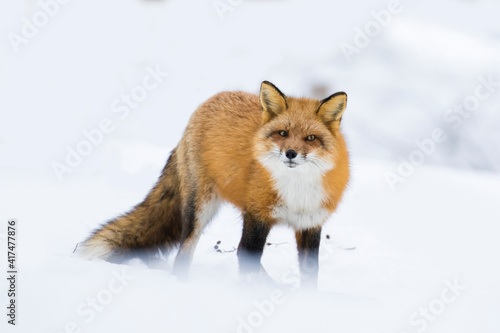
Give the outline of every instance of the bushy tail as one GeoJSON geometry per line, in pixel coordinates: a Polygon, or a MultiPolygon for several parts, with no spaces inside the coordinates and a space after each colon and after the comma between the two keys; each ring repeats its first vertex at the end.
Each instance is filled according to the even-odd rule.
{"type": "Polygon", "coordinates": [[[108,222],[98,229],[82,244],[78,246],[78,253],[86,257],[109,259],[114,257],[118,258],[134,250],[165,249],[176,245],[180,242],[182,233],[180,191],[180,183],[177,168],[177,157],[174,149],[159,179],[144,201],[135,207],[129,212],[108,222]]]}

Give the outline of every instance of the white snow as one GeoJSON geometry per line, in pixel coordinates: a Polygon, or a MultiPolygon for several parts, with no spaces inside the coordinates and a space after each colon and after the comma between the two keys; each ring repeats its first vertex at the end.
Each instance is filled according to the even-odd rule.
{"type": "Polygon", "coordinates": [[[0,304],[6,304],[6,222],[10,217],[18,220],[18,326],[8,326],[5,305],[0,312],[0,332],[17,332],[382,332],[497,333],[500,328],[499,206],[500,190],[499,120],[500,92],[495,82],[479,105],[451,124],[444,117],[455,104],[467,104],[485,79],[500,80],[500,29],[497,18],[500,7],[498,1],[401,1],[403,9],[349,64],[338,46],[343,42],[352,43],[358,27],[373,19],[370,12],[387,8],[389,2],[364,0],[353,3],[284,1],[242,1],[220,21],[211,1],[144,1],[140,0],[72,1],[60,7],[58,13],[15,54],[7,37],[10,32],[21,33],[23,15],[30,18],[41,9],[35,0],[0,4],[0,255],[0,304]],[[173,255],[148,264],[136,258],[123,265],[79,259],[71,255],[75,247],[93,228],[139,203],[158,177],[171,149],[176,145],[193,110],[208,97],[221,90],[234,89],[256,92],[262,80],[270,80],[286,94],[323,98],[337,91],[347,91],[349,99],[342,126],[352,153],[353,178],[341,206],[323,229],[318,294],[295,288],[298,267],[293,232],[284,226],[271,231],[262,265],[279,284],[242,287],[238,281],[235,249],[241,234],[241,219],[234,209],[225,205],[202,236],[194,256],[190,283],[179,283],[171,273],[173,255]],[[137,92],[152,68],[166,73],[137,105],[127,107],[121,95],[137,92]],[[422,162],[392,190],[386,180],[387,171],[394,173],[412,156],[422,162]],[[447,138],[421,157],[416,141],[427,140],[436,128],[443,130],[447,138]],[[69,157],[76,166],[59,181],[53,169],[53,162],[66,164],[69,157]],[[87,148],[88,155],[77,161],[71,152],[87,148]],[[89,135],[96,143],[82,148],[89,135]],[[214,250],[217,241],[223,254],[214,250]]]}
{"type": "MultiPolygon", "coordinates": [[[[0,199],[19,220],[19,332],[63,332],[67,323],[74,322],[85,332],[135,332],[139,331],[158,332],[164,330],[180,332],[236,332],[241,318],[256,316],[251,323],[259,323],[254,302],[269,301],[274,290],[284,293],[271,315],[260,315],[265,321],[255,331],[264,332],[313,330],[319,332],[414,332],[416,327],[409,325],[409,316],[439,297],[447,281],[457,281],[467,288],[429,328],[428,332],[470,332],[480,328],[480,332],[493,332],[498,327],[499,296],[498,283],[499,269],[494,260],[500,249],[495,233],[500,209],[497,205],[500,188],[500,177],[425,167],[412,185],[393,194],[380,176],[386,166],[355,161],[353,182],[341,208],[324,228],[320,258],[320,294],[295,290],[298,266],[292,230],[283,227],[272,230],[262,263],[273,278],[284,285],[259,287],[249,290],[238,284],[236,252],[218,253],[213,246],[220,240],[220,250],[230,251],[237,247],[241,231],[241,221],[236,210],[226,206],[203,234],[194,257],[190,282],[184,285],[171,275],[172,256],[148,266],[139,260],[134,260],[127,265],[118,265],[100,261],[88,261],[71,256],[76,243],[84,238],[93,227],[118,212],[126,210],[142,196],[141,191],[120,189],[105,180],[85,179],[73,182],[71,187],[41,181],[24,172],[9,172],[10,179],[2,176],[0,187],[10,189],[2,192],[0,199]],[[115,274],[121,275],[123,270],[132,278],[124,284],[115,281],[115,274]],[[90,310],[92,298],[97,298],[97,310],[90,310]],[[114,288],[120,292],[107,292],[114,288]]],[[[0,286],[5,290],[6,284],[4,280],[0,286]]]]}

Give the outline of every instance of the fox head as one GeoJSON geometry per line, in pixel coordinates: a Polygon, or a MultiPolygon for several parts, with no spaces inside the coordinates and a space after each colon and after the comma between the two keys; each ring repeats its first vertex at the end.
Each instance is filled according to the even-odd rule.
{"type": "Polygon", "coordinates": [[[264,81],[261,86],[260,95],[260,100],[262,107],[262,125],[257,136],[256,147],[257,157],[265,166],[282,168],[311,170],[316,168],[323,172],[332,169],[339,158],[347,157],[346,147],[339,127],[346,107],[347,95],[343,92],[336,93],[320,101],[306,98],[296,98],[285,96],[278,88],[268,81],[264,81]]]}

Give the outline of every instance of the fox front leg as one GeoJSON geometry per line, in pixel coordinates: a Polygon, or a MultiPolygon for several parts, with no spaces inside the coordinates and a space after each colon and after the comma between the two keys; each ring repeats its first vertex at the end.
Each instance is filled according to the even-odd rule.
{"type": "Polygon", "coordinates": [[[270,224],[260,220],[254,215],[249,213],[245,213],[243,219],[243,228],[242,237],[239,245],[237,254],[239,263],[240,275],[246,279],[259,273],[261,268],[261,259],[264,247],[265,246],[267,237],[271,228],[270,224]]]}
{"type": "Polygon", "coordinates": [[[297,231],[296,232],[296,237],[299,260],[300,271],[301,271],[302,284],[310,287],[317,288],[317,283],[319,267],[319,250],[321,235],[321,227],[297,231]]]}

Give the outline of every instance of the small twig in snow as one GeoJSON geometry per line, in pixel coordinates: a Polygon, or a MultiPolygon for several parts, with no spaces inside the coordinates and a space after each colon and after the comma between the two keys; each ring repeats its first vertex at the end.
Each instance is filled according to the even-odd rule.
{"type": "Polygon", "coordinates": [[[276,243],[272,243],[268,242],[266,245],[268,246],[275,245],[276,247],[280,245],[286,244],[289,242],[276,243]]]}
{"type": "Polygon", "coordinates": [[[233,249],[231,250],[224,250],[219,248],[219,246],[221,243],[220,239],[213,248],[217,251],[215,252],[222,253],[227,253],[234,252],[237,250],[233,245],[233,249]]]}

